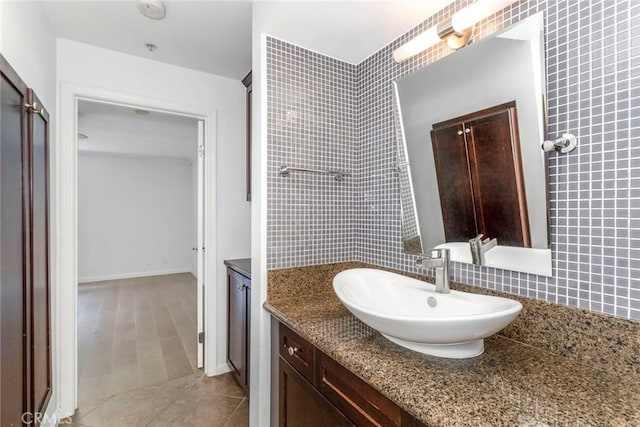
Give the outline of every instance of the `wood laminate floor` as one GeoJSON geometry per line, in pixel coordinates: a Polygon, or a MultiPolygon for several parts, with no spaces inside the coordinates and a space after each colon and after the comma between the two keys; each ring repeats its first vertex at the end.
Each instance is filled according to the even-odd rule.
{"type": "Polygon", "coordinates": [[[244,393],[230,374],[207,378],[197,366],[196,317],[196,282],[190,274],[169,275],[81,284],[78,293],[78,339],[79,409],[70,421],[71,425],[90,426],[248,426],[248,402],[244,393]]]}

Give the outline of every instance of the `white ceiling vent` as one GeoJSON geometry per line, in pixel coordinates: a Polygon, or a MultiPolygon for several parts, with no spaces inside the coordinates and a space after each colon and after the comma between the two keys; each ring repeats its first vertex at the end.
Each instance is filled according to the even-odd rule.
{"type": "Polygon", "coordinates": [[[152,19],[159,20],[164,19],[166,15],[166,10],[164,5],[161,1],[157,0],[138,0],[138,10],[145,16],[152,19]]]}

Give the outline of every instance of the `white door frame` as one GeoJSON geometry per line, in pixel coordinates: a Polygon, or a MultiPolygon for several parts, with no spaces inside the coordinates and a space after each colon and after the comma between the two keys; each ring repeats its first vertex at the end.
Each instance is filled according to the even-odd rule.
{"type": "Polygon", "coordinates": [[[205,226],[204,244],[206,248],[204,267],[205,287],[204,310],[205,350],[204,370],[207,375],[215,375],[218,364],[224,361],[216,361],[216,299],[223,298],[216,283],[217,274],[216,257],[216,196],[215,187],[216,111],[201,111],[195,107],[164,100],[153,99],[81,85],[62,83],[60,89],[57,139],[52,151],[51,162],[54,185],[51,200],[51,230],[52,246],[51,267],[54,334],[53,338],[54,372],[54,392],[57,396],[59,414],[64,417],[73,413],[77,407],[77,386],[78,382],[77,361],[77,181],[77,100],[89,100],[187,116],[204,121],[205,165],[205,196],[204,200],[205,226]]]}
{"type": "Polygon", "coordinates": [[[198,339],[197,350],[197,366],[204,369],[204,345],[199,338],[199,334],[204,332],[204,293],[205,278],[204,269],[206,261],[205,242],[205,220],[204,216],[205,212],[204,206],[205,196],[204,174],[205,170],[205,141],[204,137],[205,129],[205,122],[198,119],[197,126],[198,135],[197,140],[197,159],[194,165],[196,167],[197,181],[196,190],[197,194],[196,199],[196,232],[197,236],[196,241],[196,255],[197,259],[196,264],[197,324],[198,339]]]}

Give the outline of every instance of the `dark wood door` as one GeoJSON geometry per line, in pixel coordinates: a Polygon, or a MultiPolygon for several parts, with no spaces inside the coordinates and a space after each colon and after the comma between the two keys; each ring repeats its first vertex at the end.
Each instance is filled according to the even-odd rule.
{"type": "Polygon", "coordinates": [[[491,238],[497,238],[500,245],[530,247],[529,230],[523,182],[517,133],[512,124],[512,111],[508,109],[489,116],[466,122],[465,127],[471,131],[466,135],[470,146],[471,172],[474,192],[477,219],[479,232],[491,238]]]}
{"type": "Polygon", "coordinates": [[[51,393],[51,363],[48,228],[48,114],[33,91],[29,89],[0,54],[1,85],[0,97],[2,124],[0,128],[0,246],[0,314],[1,318],[0,371],[0,426],[16,426],[26,424],[39,424],[36,414],[45,412],[51,393]]]}
{"type": "Polygon", "coordinates": [[[227,360],[241,386],[246,389],[247,379],[247,372],[246,368],[247,362],[246,352],[247,346],[247,306],[245,278],[235,271],[228,269],[228,309],[227,360]]]}
{"type": "Polygon", "coordinates": [[[28,246],[28,147],[26,135],[27,119],[25,105],[27,101],[27,87],[1,57],[2,80],[0,89],[1,115],[2,124],[0,128],[1,139],[0,144],[0,206],[1,210],[0,227],[1,240],[0,255],[0,312],[1,318],[0,417],[2,426],[15,426],[22,425],[21,416],[27,410],[26,401],[28,390],[27,372],[28,362],[27,340],[28,330],[28,314],[25,310],[28,296],[25,291],[29,280],[29,271],[27,262],[28,246]]]}
{"type": "Polygon", "coordinates": [[[329,402],[309,383],[284,360],[279,357],[279,427],[326,427],[355,426],[352,422],[329,402]]]}
{"type": "Polygon", "coordinates": [[[438,186],[444,225],[445,236],[446,242],[466,241],[478,234],[476,222],[471,179],[469,171],[469,160],[467,143],[463,131],[463,124],[455,124],[451,126],[432,130],[431,134],[438,186]]]}
{"type": "Polygon", "coordinates": [[[31,164],[30,168],[31,186],[31,268],[30,297],[32,318],[30,343],[31,353],[31,407],[35,412],[44,413],[51,394],[51,354],[50,331],[50,302],[48,209],[48,114],[35,94],[29,89],[29,103],[36,106],[37,113],[29,114],[31,164]]]}

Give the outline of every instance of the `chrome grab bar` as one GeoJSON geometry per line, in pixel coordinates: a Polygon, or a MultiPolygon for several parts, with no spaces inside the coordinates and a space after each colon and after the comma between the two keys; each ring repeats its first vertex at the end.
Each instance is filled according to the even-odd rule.
{"type": "Polygon", "coordinates": [[[326,170],[306,168],[297,167],[293,167],[286,165],[282,165],[279,171],[279,175],[283,177],[289,177],[291,172],[300,172],[320,174],[326,175],[330,175],[334,177],[336,181],[342,181],[346,177],[350,177],[352,174],[335,170],[326,170]]]}

